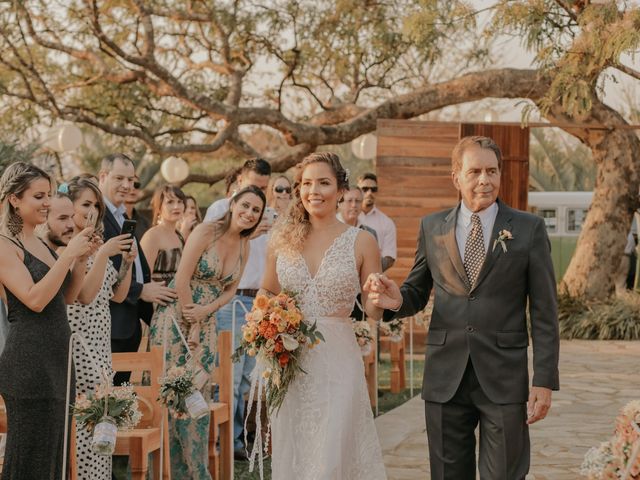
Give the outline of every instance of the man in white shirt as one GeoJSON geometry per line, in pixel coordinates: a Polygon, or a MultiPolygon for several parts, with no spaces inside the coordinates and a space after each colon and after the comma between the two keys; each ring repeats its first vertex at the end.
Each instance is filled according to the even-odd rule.
{"type": "MultiPolygon", "coordinates": [[[[231,301],[220,309],[216,314],[217,326],[218,331],[231,331],[234,323],[234,309],[235,311],[235,331],[234,346],[239,346],[242,336],[241,328],[245,321],[245,311],[250,311],[257,292],[261,285],[265,269],[268,235],[266,234],[272,226],[270,216],[265,214],[265,218],[257,228],[250,242],[250,251],[243,275],[240,280],[236,294],[231,301]]],[[[250,376],[255,364],[255,358],[245,355],[234,367],[234,449],[236,458],[245,460],[244,431],[244,396],[250,389],[250,376]]],[[[258,187],[266,193],[271,173],[271,165],[263,159],[249,159],[242,167],[236,181],[237,192],[251,185],[258,187]]],[[[229,209],[230,198],[223,198],[215,202],[209,207],[205,216],[205,221],[216,221],[223,217],[229,209]]]]}
{"type": "Polygon", "coordinates": [[[386,215],[377,208],[375,204],[375,197],[378,191],[378,187],[377,176],[373,173],[366,173],[358,178],[358,186],[363,193],[362,212],[359,217],[359,221],[361,224],[371,228],[376,232],[382,259],[382,270],[385,271],[393,265],[397,256],[396,229],[394,222],[386,215]]]}

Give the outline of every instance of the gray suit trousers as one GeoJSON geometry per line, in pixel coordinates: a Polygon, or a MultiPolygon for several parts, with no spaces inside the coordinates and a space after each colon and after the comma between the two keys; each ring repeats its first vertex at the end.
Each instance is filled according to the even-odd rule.
{"type": "Polygon", "coordinates": [[[490,401],[482,390],[475,373],[471,360],[469,360],[461,382],[453,398],[445,403],[425,401],[425,409],[432,480],[476,480],[476,439],[475,430],[479,423],[479,471],[481,480],[523,480],[529,471],[530,457],[530,444],[525,404],[497,404],[490,401]]]}

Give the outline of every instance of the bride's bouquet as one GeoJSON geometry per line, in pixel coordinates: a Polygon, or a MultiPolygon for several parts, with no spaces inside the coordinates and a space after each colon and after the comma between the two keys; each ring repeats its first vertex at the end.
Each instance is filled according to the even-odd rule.
{"type": "Polygon", "coordinates": [[[640,401],[636,400],[628,403],[622,410],[620,414],[616,419],[616,424],[614,435],[607,441],[601,443],[599,447],[593,447],[586,454],[580,473],[590,480],[640,480],[640,401]]]}
{"type": "Polygon", "coordinates": [[[297,305],[293,295],[282,293],[271,298],[259,294],[255,299],[251,312],[246,314],[246,324],[242,327],[243,339],[233,356],[233,361],[237,362],[243,354],[257,357],[257,362],[262,368],[262,376],[266,383],[266,400],[269,413],[277,411],[282,404],[290,384],[299,373],[305,373],[299,364],[302,353],[325,339],[317,329],[316,324],[310,325],[304,322],[304,317],[297,305]]]}

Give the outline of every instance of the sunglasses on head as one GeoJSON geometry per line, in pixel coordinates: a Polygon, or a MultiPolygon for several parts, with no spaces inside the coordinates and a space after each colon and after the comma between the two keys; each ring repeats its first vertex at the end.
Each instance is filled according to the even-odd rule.
{"type": "Polygon", "coordinates": [[[292,190],[291,187],[277,186],[274,189],[276,193],[285,193],[290,194],[292,190]]]}
{"type": "Polygon", "coordinates": [[[133,183],[133,187],[136,189],[140,189],[141,186],[141,182],[137,181],[133,183]]]}
{"type": "Polygon", "coordinates": [[[374,193],[378,192],[378,187],[376,186],[371,187],[365,186],[360,189],[365,193],[369,191],[370,191],[374,193]]]}

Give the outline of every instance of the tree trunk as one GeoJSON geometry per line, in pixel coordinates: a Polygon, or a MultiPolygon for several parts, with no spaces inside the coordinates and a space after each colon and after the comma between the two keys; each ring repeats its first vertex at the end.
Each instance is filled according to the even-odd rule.
{"type": "MultiPolygon", "coordinates": [[[[582,228],[574,255],[560,285],[560,291],[574,297],[579,297],[588,301],[604,299],[610,296],[613,291],[615,275],[622,257],[634,211],[639,207],[640,151],[640,141],[633,130],[609,130],[572,132],[591,148],[597,167],[597,176],[592,203],[582,228]]],[[[591,116],[596,123],[614,126],[626,125],[624,119],[616,112],[604,104],[595,104],[591,116]]]]}

